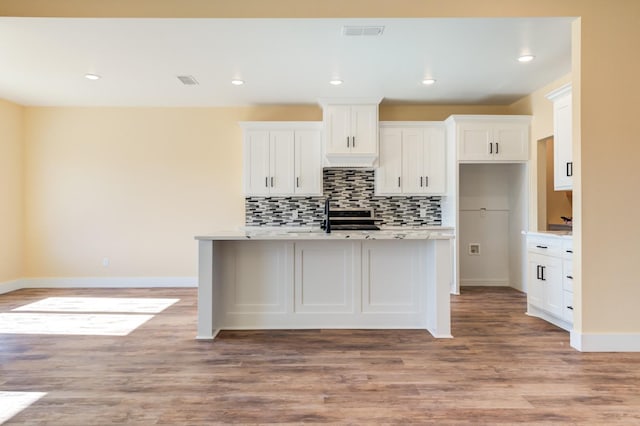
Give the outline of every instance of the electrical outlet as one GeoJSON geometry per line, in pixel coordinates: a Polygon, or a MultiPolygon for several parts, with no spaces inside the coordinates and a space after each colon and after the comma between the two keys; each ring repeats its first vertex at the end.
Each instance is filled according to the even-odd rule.
{"type": "Polygon", "coordinates": [[[425,208],[421,209],[420,210],[420,218],[426,218],[427,216],[427,209],[423,209],[425,208]]]}
{"type": "Polygon", "coordinates": [[[104,257],[102,261],[103,268],[104,267],[108,267],[110,263],[110,259],[108,257],[104,257]]]}
{"type": "Polygon", "coordinates": [[[480,255],[480,244],[478,243],[471,243],[469,244],[468,253],[470,255],[480,255]]]}
{"type": "Polygon", "coordinates": [[[298,210],[293,210],[292,213],[292,219],[294,219],[294,220],[299,218],[299,215],[298,210]]]}

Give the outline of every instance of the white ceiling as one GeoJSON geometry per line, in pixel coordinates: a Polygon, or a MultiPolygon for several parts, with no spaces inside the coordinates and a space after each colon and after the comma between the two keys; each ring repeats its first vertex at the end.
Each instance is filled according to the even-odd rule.
{"type": "Polygon", "coordinates": [[[25,105],[54,106],[218,106],[264,104],[315,104],[320,97],[382,97],[388,102],[480,104],[507,104],[570,72],[570,18],[448,19],[92,19],[0,18],[0,97],[25,105]],[[383,35],[376,37],[347,37],[342,35],[343,25],[384,25],[383,35]],[[177,75],[192,75],[200,82],[198,86],[185,86],[177,80],[177,75]],[[521,53],[533,53],[537,58],[527,65],[516,60],[521,53]],[[83,77],[86,72],[103,76],[99,81],[89,81],[83,77]],[[421,82],[424,77],[436,78],[435,86],[423,86],[421,82]],[[345,82],[340,86],[331,86],[328,81],[336,76],[345,82]],[[247,81],[243,86],[231,86],[232,77],[247,81]]]}

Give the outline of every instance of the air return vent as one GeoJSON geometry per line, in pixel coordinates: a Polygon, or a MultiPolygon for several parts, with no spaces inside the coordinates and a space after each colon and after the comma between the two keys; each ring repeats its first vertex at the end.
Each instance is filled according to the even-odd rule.
{"type": "Polygon", "coordinates": [[[176,77],[185,85],[197,85],[199,84],[197,80],[192,76],[188,75],[182,75],[176,77]]]}
{"type": "Polygon", "coordinates": [[[344,26],[342,32],[344,36],[381,36],[384,30],[384,26],[344,26]]]}

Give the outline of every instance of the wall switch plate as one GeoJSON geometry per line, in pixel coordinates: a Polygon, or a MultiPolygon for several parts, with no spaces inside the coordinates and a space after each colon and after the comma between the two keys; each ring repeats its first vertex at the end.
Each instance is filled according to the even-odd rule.
{"type": "Polygon", "coordinates": [[[426,218],[427,216],[427,209],[423,209],[425,208],[421,209],[420,210],[420,218],[426,218]]]}
{"type": "Polygon", "coordinates": [[[110,259],[108,257],[104,257],[102,261],[103,268],[104,267],[108,267],[110,263],[110,259]]]}
{"type": "Polygon", "coordinates": [[[294,220],[299,218],[298,210],[292,210],[292,219],[294,219],[294,220]]]}
{"type": "Polygon", "coordinates": [[[469,244],[468,253],[470,255],[480,255],[480,244],[478,243],[471,243],[469,244]]]}

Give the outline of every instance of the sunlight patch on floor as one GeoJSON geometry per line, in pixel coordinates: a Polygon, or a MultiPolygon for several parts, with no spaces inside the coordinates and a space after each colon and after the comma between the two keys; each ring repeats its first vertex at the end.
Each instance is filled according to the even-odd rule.
{"type": "Polygon", "coordinates": [[[61,314],[39,313],[0,313],[0,333],[13,334],[42,334],[65,335],[96,335],[125,336],[153,317],[153,315],[130,314],[61,314]]]}
{"type": "Polygon", "coordinates": [[[0,424],[1,424],[8,420],[45,395],[47,394],[43,392],[18,392],[0,391],[0,424]]]}
{"type": "Polygon", "coordinates": [[[157,298],[113,298],[91,297],[50,297],[39,301],[35,302],[13,309],[13,311],[33,311],[56,312],[116,312],[139,313],[159,313],[181,299],[157,298]]]}

